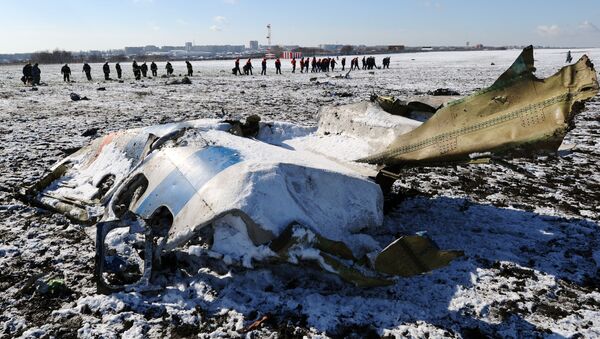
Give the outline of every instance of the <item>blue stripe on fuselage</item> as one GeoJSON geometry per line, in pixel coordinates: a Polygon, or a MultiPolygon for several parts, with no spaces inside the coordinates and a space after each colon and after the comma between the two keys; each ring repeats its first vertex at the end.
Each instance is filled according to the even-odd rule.
{"type": "Polygon", "coordinates": [[[145,218],[150,217],[153,212],[161,206],[167,206],[175,217],[180,212],[198,190],[212,178],[225,169],[241,161],[241,158],[235,150],[225,147],[217,146],[211,146],[194,153],[184,160],[186,167],[186,172],[182,172],[180,168],[175,168],[139,205],[135,212],[145,218]]]}

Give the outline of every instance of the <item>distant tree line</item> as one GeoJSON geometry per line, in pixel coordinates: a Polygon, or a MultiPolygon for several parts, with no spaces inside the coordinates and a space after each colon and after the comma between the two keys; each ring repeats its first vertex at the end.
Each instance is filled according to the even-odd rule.
{"type": "Polygon", "coordinates": [[[58,64],[82,62],[88,62],[92,63],[109,61],[111,62],[125,61],[129,59],[124,55],[115,55],[106,57],[100,54],[85,54],[73,55],[73,53],[58,49],[51,52],[47,51],[43,51],[32,53],[30,58],[32,62],[43,64],[58,64]]]}
{"type": "Polygon", "coordinates": [[[352,54],[354,50],[353,46],[350,45],[346,45],[341,48],[340,53],[344,55],[348,55],[352,54]]]}
{"type": "Polygon", "coordinates": [[[135,60],[139,62],[158,61],[156,62],[174,60],[178,59],[185,60],[190,59],[187,57],[175,57],[168,55],[152,55],[137,54],[137,55],[128,57],[128,60],[135,60]]]}
{"type": "Polygon", "coordinates": [[[36,52],[31,55],[31,61],[43,64],[62,63],[69,63],[74,61],[74,58],[71,52],[60,50],[55,50],[51,52],[47,51],[36,52]]]}
{"type": "MultiPolygon", "coordinates": [[[[292,50],[294,52],[300,52],[305,56],[311,56],[322,55],[333,54],[333,52],[327,51],[319,48],[305,47],[300,47],[292,50]]],[[[280,49],[279,53],[275,53],[276,55],[280,55],[282,51],[280,49]]]]}

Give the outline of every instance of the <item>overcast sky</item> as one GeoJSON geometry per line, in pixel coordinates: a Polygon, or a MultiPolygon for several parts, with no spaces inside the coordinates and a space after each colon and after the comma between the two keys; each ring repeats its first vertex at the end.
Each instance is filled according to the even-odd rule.
{"type": "Polygon", "coordinates": [[[273,43],[312,46],[325,43],[354,44],[403,44],[409,46],[438,45],[463,45],[467,42],[494,46],[527,44],[578,47],[600,47],[600,0],[395,0],[196,0],[19,0],[0,0],[0,53],[29,52],[59,48],[73,51],[119,49],[125,46],[161,45],[182,45],[188,40],[200,44],[247,44],[250,39],[266,45],[266,25],[270,23],[273,28],[273,43]]]}

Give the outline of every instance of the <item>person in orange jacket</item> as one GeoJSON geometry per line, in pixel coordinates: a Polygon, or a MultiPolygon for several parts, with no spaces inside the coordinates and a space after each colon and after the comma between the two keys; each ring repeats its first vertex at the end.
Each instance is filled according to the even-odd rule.
{"type": "Polygon", "coordinates": [[[296,59],[294,58],[293,57],[291,61],[292,67],[292,73],[295,73],[296,65],[296,59]]]}
{"type": "Polygon", "coordinates": [[[300,63],[300,72],[303,73],[305,63],[304,58],[301,58],[300,63]]]}

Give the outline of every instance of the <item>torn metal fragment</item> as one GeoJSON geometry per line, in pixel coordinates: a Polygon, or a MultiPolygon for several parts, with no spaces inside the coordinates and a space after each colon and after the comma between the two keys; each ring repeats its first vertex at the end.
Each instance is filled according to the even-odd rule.
{"type": "Polygon", "coordinates": [[[392,96],[371,95],[371,101],[375,102],[385,111],[393,115],[398,115],[407,117],[411,117],[411,113],[421,112],[422,113],[429,113],[434,114],[437,110],[437,108],[433,107],[426,103],[418,101],[412,101],[408,102],[400,100],[392,96]]]}
{"type": "Polygon", "coordinates": [[[599,88],[596,71],[588,57],[584,55],[577,63],[564,67],[554,75],[545,79],[539,79],[533,75],[533,48],[530,46],[525,49],[509,69],[501,75],[493,85],[472,95],[449,103],[423,124],[411,132],[401,135],[383,151],[358,160],[362,162],[392,166],[412,164],[445,163],[451,161],[469,161],[469,154],[487,152],[500,156],[525,154],[529,155],[542,152],[556,152],[567,132],[571,129],[574,115],[583,108],[582,103],[596,95],[599,88]]]}

